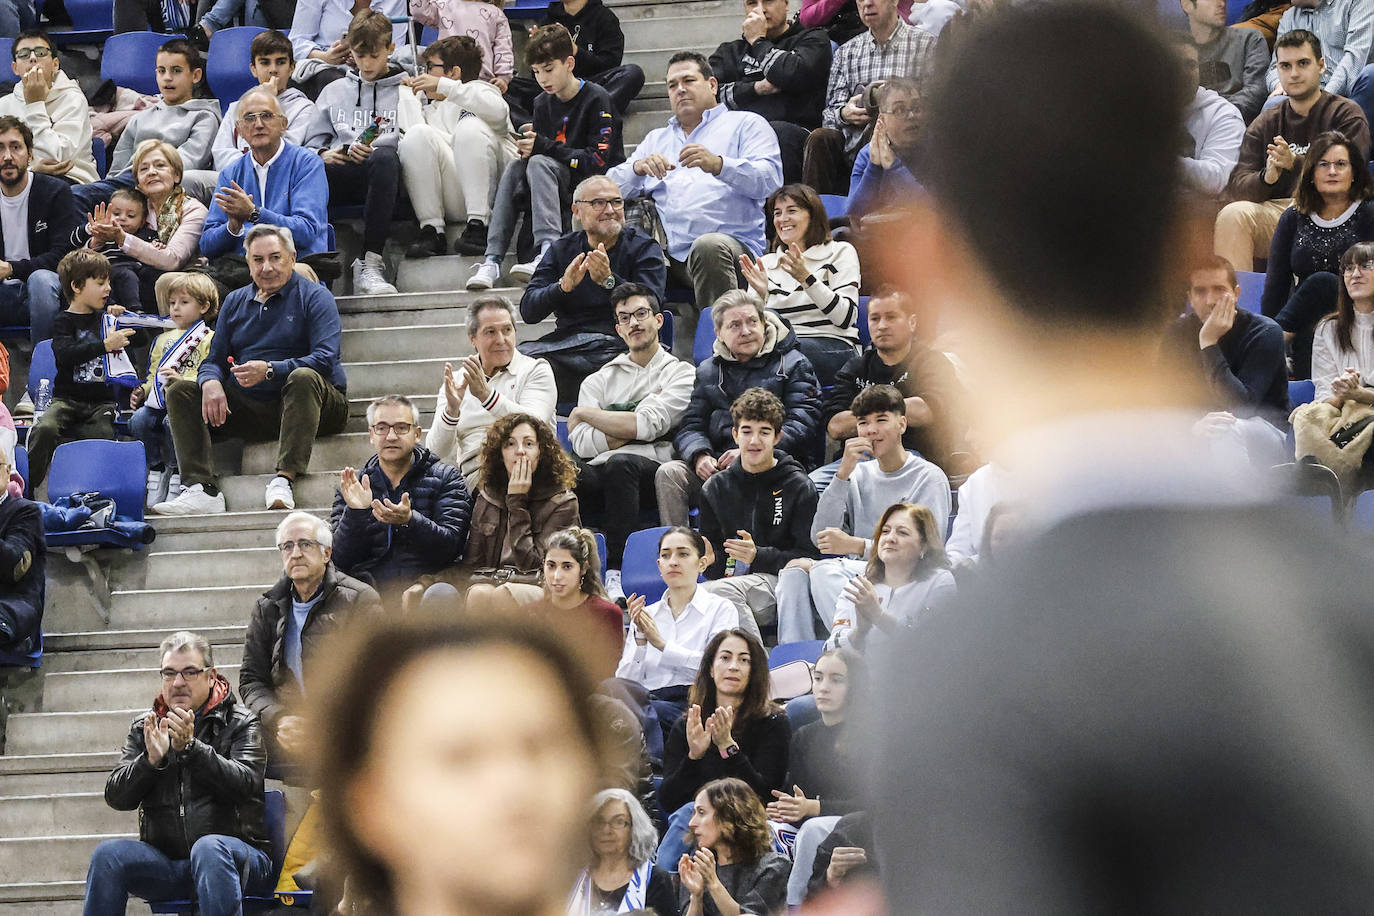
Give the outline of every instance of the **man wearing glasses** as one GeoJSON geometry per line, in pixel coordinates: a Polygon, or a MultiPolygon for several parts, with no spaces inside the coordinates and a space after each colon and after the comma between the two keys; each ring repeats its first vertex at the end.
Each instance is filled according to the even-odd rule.
{"type": "Polygon", "coordinates": [[[0,116],[11,115],[25,122],[34,133],[31,170],[61,177],[74,184],[87,184],[99,180],[91,149],[92,136],[89,106],[80,86],[60,70],[60,62],[50,38],[40,28],[21,32],[12,45],[12,68],[18,82],[12,93],[0,100],[0,116]]]}
{"type": "Polygon", "coordinates": [[[672,436],[690,400],[696,374],[693,366],[676,358],[659,344],[658,332],[663,322],[661,302],[656,292],[638,283],[623,283],[609,293],[616,331],[630,350],[612,360],[582,382],[577,405],[568,416],[569,438],[581,465],[576,488],[583,520],[597,519],[607,536],[608,568],[619,569],[626,537],[637,528],[641,505],[656,505],[654,482],[658,466],[672,458],[672,436]]]}
{"type": "Polygon", "coordinates": [[[875,122],[872,138],[857,154],[851,174],[848,192],[851,220],[857,223],[866,215],[901,203],[912,194],[920,191],[920,130],[923,105],[918,84],[909,78],[895,78],[885,82],[879,90],[879,115],[875,122]]]}
{"type": "Polygon", "coordinates": [[[529,281],[519,306],[522,319],[532,325],[554,314],[555,331],[538,340],[519,345],[523,354],[546,359],[553,367],[560,404],[577,400],[580,382],[626,349],[611,304],[611,293],[620,283],[631,282],[647,286],[661,302],[666,282],[666,267],[662,250],[655,240],[625,224],[624,200],[617,182],[602,175],[583,180],[574,191],[572,212],[581,228],[554,241],[529,281]]]}
{"type": "Polygon", "coordinates": [[[420,444],[423,436],[419,409],[403,395],[388,395],[373,400],[366,412],[374,456],[359,468],[344,467],[331,513],[335,565],[348,574],[370,580],[389,600],[425,576],[432,575],[458,563],[467,539],[472,501],[460,471],[420,444]]]}
{"type": "Polygon", "coordinates": [[[284,572],[282,578],[258,599],[248,626],[239,684],[242,700],[259,716],[271,767],[275,772],[284,764],[297,763],[309,731],[299,708],[305,696],[307,667],[319,642],[355,615],[381,612],[379,594],[369,585],[339,571],[331,561],[333,540],[328,522],[306,512],[292,512],[276,528],[276,544],[280,552],[284,572]]]}
{"type": "Polygon", "coordinates": [[[207,915],[241,913],[241,895],[271,893],[274,878],[264,815],[264,747],[258,717],[234,696],[228,681],[213,667],[211,648],[204,636],[182,631],[165,638],[160,647],[160,691],[151,710],[134,718],[118,765],[106,782],[105,799],[112,808],[124,811],[139,810],[139,839],[108,839],[95,849],[88,869],[84,914],[124,914],[129,895],[152,900],[196,897],[199,912],[207,915]]]}

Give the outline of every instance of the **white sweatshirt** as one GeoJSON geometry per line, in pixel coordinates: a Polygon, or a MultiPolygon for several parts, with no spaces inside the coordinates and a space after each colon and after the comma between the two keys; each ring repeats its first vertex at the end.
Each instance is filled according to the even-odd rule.
{"type": "Polygon", "coordinates": [[[59,70],[46,99],[30,103],[25,102],[22,82],[16,84],[12,93],[0,99],[0,115],[14,116],[24,122],[34,134],[32,158],[35,162],[41,159],[72,160],[72,167],[66,177],[79,184],[89,184],[99,180],[91,148],[92,134],[89,105],[79,85],[59,70]]]}
{"type": "Polygon", "coordinates": [[[579,391],[578,406],[605,409],[623,409],[632,403],[636,421],[636,436],[620,449],[609,449],[606,434],[587,423],[581,423],[569,430],[569,439],[576,454],[593,465],[604,464],[614,453],[636,454],[662,463],[672,459],[673,444],[670,435],[680,421],[690,400],[695,380],[695,368],[660,347],[647,366],[641,367],[633,361],[628,353],[621,354],[584,380],[579,391]]]}

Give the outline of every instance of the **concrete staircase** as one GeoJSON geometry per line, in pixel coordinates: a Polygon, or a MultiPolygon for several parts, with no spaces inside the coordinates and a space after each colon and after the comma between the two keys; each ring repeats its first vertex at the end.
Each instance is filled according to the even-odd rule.
{"type": "MultiPolygon", "coordinates": [[[[10,710],[4,756],[0,756],[0,915],[61,916],[78,912],[90,850],[106,837],[137,835],[137,814],[110,810],[102,791],[133,716],[147,707],[158,689],[156,645],[173,629],[192,628],[211,639],[216,664],[236,686],[246,625],[255,600],[281,573],[271,534],[284,513],[262,510],[262,491],[274,466],[275,443],[217,450],[225,476],[223,487],[230,511],[222,515],[153,520],[159,537],[147,550],[105,558],[113,599],[106,623],[83,572],[57,552],[49,555],[49,586],[44,661],[39,672],[12,676],[5,694],[10,710]]],[[[345,433],[316,443],[308,476],[295,488],[299,507],[327,514],[341,468],[370,457],[363,412],[371,397],[396,391],[414,397],[430,423],[444,363],[471,352],[465,331],[466,307],[476,294],[462,291],[475,259],[453,256],[406,262],[401,256],[413,228],[398,225],[388,253],[401,294],[357,299],[336,288],[343,325],[343,354],[349,379],[350,419],[345,433]]],[[[633,144],[670,117],[662,75],[671,52],[684,47],[710,53],[718,43],[737,34],[742,9],[737,0],[684,0],[654,3],[608,0],[622,19],[630,60],[645,68],[648,83],[626,121],[626,143],[633,144]]],[[[521,340],[535,339],[552,329],[550,323],[518,328],[521,340]]],[[[342,225],[336,227],[344,248],[357,233],[342,225]]],[[[499,291],[518,301],[518,288],[499,291]]]]}

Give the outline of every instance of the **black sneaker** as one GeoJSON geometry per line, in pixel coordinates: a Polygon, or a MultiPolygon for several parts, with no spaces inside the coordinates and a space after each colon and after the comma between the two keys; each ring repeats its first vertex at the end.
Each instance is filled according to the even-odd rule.
{"type": "Polygon", "coordinates": [[[203,52],[208,52],[210,45],[210,35],[201,24],[196,24],[186,30],[188,40],[203,52]]]}
{"type": "Polygon", "coordinates": [[[488,227],[481,220],[469,220],[462,234],[455,244],[457,251],[463,255],[476,256],[483,255],[486,251],[488,239],[488,227]]]}
{"type": "Polygon", "coordinates": [[[443,255],[447,253],[447,247],[444,234],[435,227],[431,226],[425,226],[420,229],[420,234],[416,241],[406,249],[406,258],[427,258],[433,255],[443,255]]]}

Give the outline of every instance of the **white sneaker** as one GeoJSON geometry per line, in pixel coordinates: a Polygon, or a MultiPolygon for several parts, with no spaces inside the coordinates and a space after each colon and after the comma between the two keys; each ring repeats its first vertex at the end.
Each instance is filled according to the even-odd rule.
{"type": "Polygon", "coordinates": [[[614,601],[618,598],[625,597],[621,581],[621,570],[609,569],[605,571],[604,582],[604,586],[610,600],[614,601]]]}
{"type": "Polygon", "coordinates": [[[154,469],[147,471],[145,509],[168,500],[168,492],[164,484],[168,481],[168,474],[163,470],[154,469]]]}
{"type": "Polygon", "coordinates": [[[279,475],[273,477],[268,484],[265,491],[265,507],[270,510],[277,509],[291,510],[295,508],[295,502],[291,482],[285,477],[279,475]]]}
{"type": "Polygon", "coordinates": [[[540,263],[540,257],[528,262],[515,264],[509,271],[509,275],[512,280],[522,284],[527,284],[540,263]]]}
{"type": "Polygon", "coordinates": [[[487,261],[484,261],[474,269],[472,276],[466,281],[466,290],[483,290],[490,289],[498,283],[500,278],[500,266],[487,261]]]}
{"type": "Polygon", "coordinates": [[[171,472],[167,483],[166,494],[166,498],[170,499],[174,499],[183,492],[180,475],[176,472],[171,472]]]}
{"type": "Polygon", "coordinates": [[[155,514],[167,516],[178,516],[221,513],[226,511],[226,503],[222,493],[212,496],[206,493],[201,484],[193,484],[185,489],[174,499],[154,505],[151,510],[155,514]]]}
{"type": "Polygon", "coordinates": [[[357,259],[352,263],[353,277],[353,291],[355,295],[368,295],[393,294],[397,293],[397,289],[385,279],[379,259],[369,257],[362,259],[357,259]]]}
{"type": "Polygon", "coordinates": [[[28,392],[24,391],[13,412],[13,417],[34,417],[34,404],[28,392]]]}

